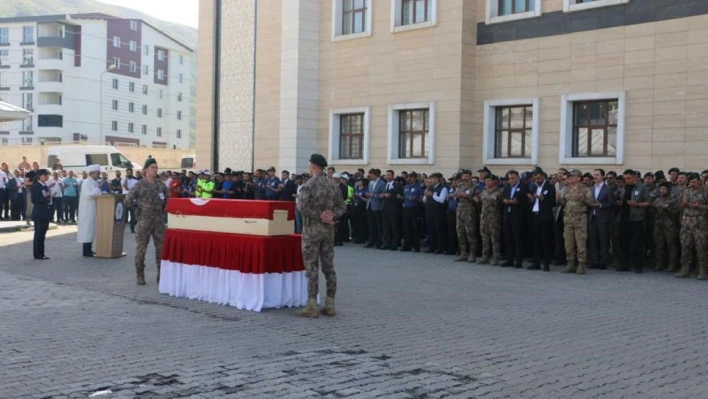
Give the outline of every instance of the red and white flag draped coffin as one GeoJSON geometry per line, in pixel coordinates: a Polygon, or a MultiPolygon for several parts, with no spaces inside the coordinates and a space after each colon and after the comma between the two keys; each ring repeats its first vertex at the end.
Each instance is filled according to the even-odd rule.
{"type": "Polygon", "coordinates": [[[266,201],[218,199],[176,198],[172,198],[167,201],[168,228],[173,229],[262,236],[276,236],[293,234],[295,213],[295,203],[286,201],[266,201]]]}

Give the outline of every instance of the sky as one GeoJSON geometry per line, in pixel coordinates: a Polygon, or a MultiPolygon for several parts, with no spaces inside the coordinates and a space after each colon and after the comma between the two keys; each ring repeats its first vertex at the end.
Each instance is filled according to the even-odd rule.
{"type": "Polygon", "coordinates": [[[148,14],[159,19],[183,24],[197,29],[198,23],[199,0],[97,0],[101,2],[126,7],[148,14]]]}

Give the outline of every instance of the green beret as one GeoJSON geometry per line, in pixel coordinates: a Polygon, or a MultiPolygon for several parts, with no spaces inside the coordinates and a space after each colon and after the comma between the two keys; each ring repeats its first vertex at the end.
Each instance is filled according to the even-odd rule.
{"type": "Polygon", "coordinates": [[[148,158],[145,163],[143,169],[147,169],[150,165],[155,164],[157,164],[157,161],[153,158],[148,158]]]}
{"type": "Polygon", "coordinates": [[[311,155],[309,162],[316,165],[321,167],[324,168],[328,165],[326,160],[325,157],[320,154],[315,153],[311,155]]]}

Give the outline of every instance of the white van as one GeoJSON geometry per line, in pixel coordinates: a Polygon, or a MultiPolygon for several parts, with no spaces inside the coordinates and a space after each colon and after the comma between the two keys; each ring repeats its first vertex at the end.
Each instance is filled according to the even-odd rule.
{"type": "Polygon", "coordinates": [[[125,172],[126,168],[132,168],[135,170],[141,170],[140,165],[127,159],[119,150],[112,146],[90,145],[68,145],[64,146],[57,146],[48,148],[47,163],[47,168],[52,169],[55,164],[57,159],[59,159],[64,170],[73,170],[76,174],[86,170],[89,165],[97,164],[101,166],[101,171],[106,172],[110,175],[114,175],[115,171],[125,172]]]}

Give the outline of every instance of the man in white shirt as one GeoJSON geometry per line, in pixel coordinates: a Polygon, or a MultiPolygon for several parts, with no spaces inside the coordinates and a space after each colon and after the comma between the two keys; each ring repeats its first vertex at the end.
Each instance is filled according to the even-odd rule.
{"type": "Polygon", "coordinates": [[[9,195],[7,188],[7,183],[9,178],[6,172],[7,170],[7,163],[2,163],[2,169],[0,169],[0,220],[10,220],[10,216],[9,195]]]}
{"type": "Polygon", "coordinates": [[[448,189],[444,183],[444,179],[441,173],[434,173],[429,177],[430,185],[426,188],[424,200],[426,224],[428,232],[427,237],[428,248],[426,253],[431,253],[442,254],[447,247],[446,216],[446,207],[445,202],[448,196],[448,189]]]}
{"type": "MultiPolygon", "coordinates": [[[[52,178],[46,183],[50,189],[51,194],[52,198],[52,203],[54,204],[53,217],[56,212],[56,222],[61,223],[65,222],[64,214],[63,199],[63,191],[65,186],[57,171],[54,171],[52,178]]],[[[54,220],[54,216],[52,219],[54,220]]]]}
{"type": "MultiPolygon", "coordinates": [[[[126,168],[126,176],[123,182],[123,193],[128,194],[133,187],[137,184],[139,180],[135,178],[132,168],[126,168]]],[[[136,212],[135,207],[128,208],[129,215],[128,213],[129,218],[126,221],[130,228],[131,233],[135,233],[135,227],[137,223],[136,212]]]]}

